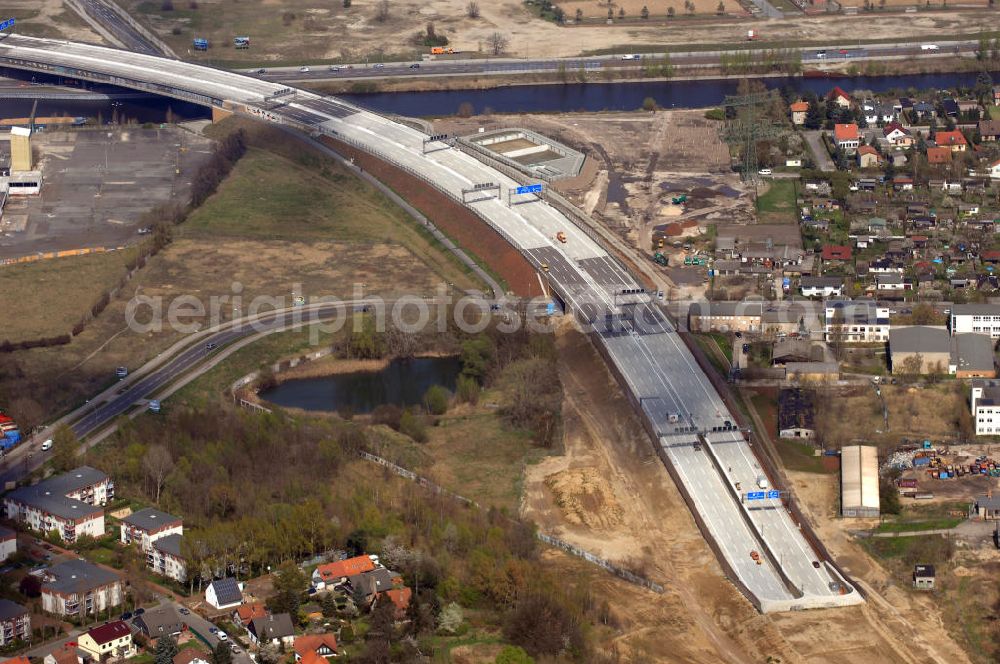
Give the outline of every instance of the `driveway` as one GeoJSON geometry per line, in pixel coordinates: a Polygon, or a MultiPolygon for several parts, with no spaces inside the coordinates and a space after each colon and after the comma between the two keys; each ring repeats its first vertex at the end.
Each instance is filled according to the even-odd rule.
{"type": "Polygon", "coordinates": [[[806,140],[814,157],[814,161],[820,171],[827,172],[832,172],[837,169],[827,150],[820,130],[803,132],[806,140]]]}
{"type": "MultiPolygon", "coordinates": [[[[209,630],[215,626],[212,623],[194,612],[182,616],[189,628],[191,632],[201,637],[203,641],[207,641],[209,645],[213,650],[218,645],[219,641],[218,637],[209,630]]],[[[241,653],[237,655],[234,654],[232,660],[236,664],[254,664],[249,657],[243,644],[237,642],[241,653]]],[[[232,643],[236,641],[237,634],[231,634],[227,633],[228,639],[227,643],[232,643]]],[[[173,606],[179,610],[184,607],[180,604],[172,601],[173,606]]]]}

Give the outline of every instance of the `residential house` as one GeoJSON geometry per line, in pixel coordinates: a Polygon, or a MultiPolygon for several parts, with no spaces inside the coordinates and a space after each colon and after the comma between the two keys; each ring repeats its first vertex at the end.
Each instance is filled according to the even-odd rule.
{"type": "Polygon", "coordinates": [[[893,105],[894,112],[898,115],[912,111],[914,102],[913,100],[907,97],[900,97],[893,105]]]}
{"type": "Polygon", "coordinates": [[[70,641],[63,644],[55,650],[47,655],[42,660],[43,664],[79,664],[87,655],[78,649],[76,642],[70,641]]]}
{"type": "Polygon", "coordinates": [[[0,561],[4,561],[17,552],[17,535],[15,531],[6,527],[0,526],[0,561]]]}
{"type": "Polygon", "coordinates": [[[844,282],[841,277],[822,276],[820,277],[802,277],[800,280],[800,289],[803,296],[810,297],[820,297],[827,298],[835,296],[839,297],[843,295],[844,282]]]}
{"type": "Polygon", "coordinates": [[[898,262],[887,257],[884,257],[868,262],[868,272],[874,274],[903,274],[905,270],[905,266],[898,262]]]}
{"type": "Polygon", "coordinates": [[[853,104],[852,98],[844,90],[837,86],[832,89],[826,96],[827,103],[831,103],[843,108],[851,108],[853,104]]]}
{"type": "Polygon", "coordinates": [[[956,304],[951,307],[950,324],[951,334],[974,333],[988,335],[994,339],[1000,339],[1000,305],[988,304],[956,304]]]}
{"type": "Polygon", "coordinates": [[[928,102],[918,101],[913,104],[911,116],[915,120],[926,119],[933,116],[936,112],[934,105],[928,102]]]}
{"type": "Polygon", "coordinates": [[[947,117],[957,118],[960,112],[959,104],[953,99],[947,98],[942,100],[940,105],[944,116],[947,117]]]}
{"type": "Polygon", "coordinates": [[[102,507],[114,494],[114,484],[104,472],[84,466],[71,471],[42,481],[34,485],[16,488],[4,497],[4,510],[7,518],[38,532],[45,533],[55,532],[64,542],[73,543],[80,535],[89,535],[96,538],[102,537],[105,532],[104,512],[102,507]]]}
{"type": "Polygon", "coordinates": [[[978,518],[984,520],[1000,520],[1000,497],[994,497],[992,491],[988,491],[986,495],[980,496],[975,500],[974,509],[978,518]]]}
{"type": "Polygon", "coordinates": [[[920,590],[934,590],[935,586],[935,569],[933,565],[921,565],[919,564],[914,566],[913,579],[913,588],[920,590]]]}
{"type": "Polygon", "coordinates": [[[780,438],[812,438],[815,434],[815,410],[812,391],[799,388],[779,390],[778,407],[778,425],[780,438]]]}
{"type": "MultiPolygon", "coordinates": [[[[211,664],[211,660],[215,660],[212,656],[201,651],[195,648],[184,648],[175,655],[172,660],[172,664],[211,664]]],[[[313,664],[327,664],[324,662],[317,662],[313,664]]]]}
{"type": "Polygon", "coordinates": [[[970,216],[979,214],[980,210],[979,204],[974,203],[960,203],[957,207],[959,214],[964,217],[966,216],[970,216]]]}
{"type": "Polygon", "coordinates": [[[968,142],[962,132],[958,129],[950,131],[938,131],[935,135],[935,142],[938,146],[950,148],[954,152],[965,152],[968,146],[968,142]]]}
{"type": "Polygon", "coordinates": [[[206,590],[205,595],[207,604],[217,609],[223,609],[234,608],[243,602],[242,592],[242,584],[238,583],[233,577],[225,577],[225,578],[213,580],[206,590]]]}
{"type": "Polygon", "coordinates": [[[852,257],[852,250],[850,246],[842,245],[824,245],[821,250],[821,257],[825,262],[850,261],[852,257]]]}
{"type": "Polygon", "coordinates": [[[849,154],[853,154],[858,148],[860,144],[860,135],[857,123],[849,123],[847,124],[835,124],[834,129],[834,144],[840,149],[849,154]]]}
{"type": "Polygon", "coordinates": [[[293,645],[295,660],[296,662],[300,661],[311,653],[323,658],[337,655],[337,643],[336,636],[331,633],[324,633],[322,634],[310,634],[296,637],[293,645]]]}
{"type": "Polygon", "coordinates": [[[319,590],[345,581],[348,577],[375,569],[376,565],[368,555],[361,555],[355,557],[318,566],[312,574],[312,584],[319,590]]]}
{"type": "Polygon", "coordinates": [[[146,508],[137,511],[123,518],[120,533],[120,540],[123,545],[129,545],[136,541],[142,551],[149,551],[153,542],[158,538],[170,535],[183,533],[183,523],[182,519],[153,508],[146,508]]]}
{"type": "Polygon", "coordinates": [[[886,219],[878,217],[871,217],[868,221],[867,229],[868,233],[877,236],[883,235],[887,232],[888,224],[886,219]]]}
{"type": "Polygon", "coordinates": [[[353,593],[361,594],[369,605],[373,603],[379,594],[390,589],[404,586],[400,574],[381,567],[373,570],[349,577],[348,582],[353,593]]]}
{"type": "Polygon", "coordinates": [[[912,284],[907,283],[903,276],[897,273],[881,273],[875,275],[875,288],[877,291],[900,292],[911,289],[912,284]]]}
{"type": "Polygon", "coordinates": [[[120,578],[116,573],[80,559],[75,559],[53,566],[44,572],[42,587],[42,607],[46,612],[61,616],[80,617],[87,615],[97,615],[121,604],[123,596],[122,584],[120,578]]]}
{"type": "Polygon", "coordinates": [[[268,612],[264,604],[257,602],[240,605],[234,612],[232,617],[235,624],[245,627],[247,627],[253,619],[266,616],[268,612]]]}
{"type": "Polygon", "coordinates": [[[147,564],[151,570],[158,574],[182,583],[186,582],[186,561],[183,555],[183,548],[184,535],[174,533],[154,540],[151,548],[146,554],[147,564]]]}
{"type": "Polygon", "coordinates": [[[987,166],[986,171],[989,177],[995,180],[1000,178],[1000,159],[992,162],[987,166]]]}
{"type": "Polygon", "coordinates": [[[862,102],[862,110],[863,116],[868,124],[873,126],[879,124],[891,122],[895,119],[895,112],[892,106],[884,104],[871,99],[867,99],[862,102]]]}
{"type": "Polygon", "coordinates": [[[981,120],[978,125],[980,135],[982,142],[996,142],[1000,136],[1000,119],[996,119],[992,120],[981,120]]]}
{"type": "Polygon", "coordinates": [[[889,309],[871,300],[831,300],[826,302],[824,330],[826,339],[832,342],[837,341],[847,343],[872,343],[888,341],[889,327],[889,309]]]}
{"type": "Polygon", "coordinates": [[[878,167],[882,160],[882,157],[874,147],[866,145],[862,145],[857,148],[857,159],[860,168],[874,168],[878,167]]]}
{"type": "Polygon", "coordinates": [[[167,604],[147,610],[132,621],[139,632],[149,639],[154,641],[163,636],[170,636],[175,637],[188,628],[184,619],[173,605],[167,604]]]}
{"type": "Polygon", "coordinates": [[[404,586],[390,589],[379,594],[378,601],[388,600],[395,606],[395,616],[397,620],[402,620],[406,615],[412,596],[412,590],[408,587],[404,586]]]}
{"type": "Polygon", "coordinates": [[[914,187],[914,182],[912,177],[907,175],[897,175],[893,177],[893,187],[895,191],[912,191],[914,187]]]}
{"type": "Polygon", "coordinates": [[[927,148],[927,161],[929,165],[943,165],[950,164],[952,160],[952,149],[948,147],[938,146],[931,146],[927,148]]]}
{"type": "Polygon", "coordinates": [[[809,109],[809,103],[805,101],[800,100],[790,104],[791,119],[794,125],[799,126],[804,125],[809,109]]]}
{"type": "Polygon", "coordinates": [[[136,649],[133,642],[132,633],[125,621],[117,620],[91,629],[78,637],[78,647],[98,662],[108,659],[116,660],[129,658],[136,654],[136,649]]]}
{"type": "Polygon", "coordinates": [[[28,609],[8,599],[0,599],[0,648],[5,647],[19,640],[25,642],[30,641],[32,636],[30,614],[28,609]]]}
{"type": "Polygon", "coordinates": [[[911,147],[914,143],[914,139],[911,133],[898,122],[890,122],[882,130],[883,137],[887,142],[893,146],[903,148],[911,147]]]}
{"type": "Polygon", "coordinates": [[[259,647],[269,645],[292,647],[295,639],[295,630],[290,615],[286,613],[279,613],[253,619],[247,629],[247,633],[252,643],[259,647]]]}
{"type": "Polygon", "coordinates": [[[974,100],[958,100],[957,105],[960,113],[965,114],[976,111],[981,111],[982,109],[978,101],[974,100]]]}
{"type": "MultiPolygon", "coordinates": [[[[708,332],[715,331],[730,332],[755,332],[760,330],[763,307],[761,302],[739,301],[735,302],[696,302],[691,304],[688,310],[688,325],[690,330],[696,332],[708,332]]],[[[314,586],[322,566],[313,574],[314,586]]]]}

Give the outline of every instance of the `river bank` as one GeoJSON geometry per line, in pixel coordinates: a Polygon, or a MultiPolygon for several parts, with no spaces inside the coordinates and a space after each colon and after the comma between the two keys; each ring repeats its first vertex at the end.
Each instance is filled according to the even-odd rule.
{"type": "Polygon", "coordinates": [[[482,90],[536,86],[556,86],[586,83],[595,85],[628,83],[687,82],[710,80],[739,80],[745,78],[765,79],[784,78],[838,78],[924,75],[979,72],[985,67],[996,68],[1000,63],[985,62],[963,57],[868,61],[841,61],[828,63],[821,68],[807,68],[803,74],[791,75],[781,72],[759,73],[730,73],[717,66],[675,67],[675,71],[689,72],[666,77],[658,76],[644,76],[636,69],[603,69],[598,72],[582,72],[574,70],[495,75],[437,75],[433,76],[377,79],[324,81],[302,86],[318,92],[337,95],[358,95],[403,92],[430,92],[482,90]]]}
{"type": "Polygon", "coordinates": [[[329,355],[288,368],[275,373],[271,385],[276,386],[292,380],[321,378],[356,373],[376,373],[386,370],[392,362],[408,359],[427,359],[449,357],[455,356],[454,352],[434,351],[419,352],[409,358],[389,357],[378,359],[346,359],[329,355]]]}

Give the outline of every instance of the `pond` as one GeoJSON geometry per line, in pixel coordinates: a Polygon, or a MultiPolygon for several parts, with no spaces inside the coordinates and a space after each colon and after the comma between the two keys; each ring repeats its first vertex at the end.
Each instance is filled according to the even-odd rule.
{"type": "Polygon", "coordinates": [[[370,412],[379,405],[390,404],[405,406],[420,404],[427,389],[437,384],[453,392],[461,369],[461,362],[457,356],[394,359],[382,370],[344,373],[321,377],[296,379],[289,380],[260,394],[261,398],[279,406],[314,411],[336,412],[346,408],[361,414],[370,412]]]}

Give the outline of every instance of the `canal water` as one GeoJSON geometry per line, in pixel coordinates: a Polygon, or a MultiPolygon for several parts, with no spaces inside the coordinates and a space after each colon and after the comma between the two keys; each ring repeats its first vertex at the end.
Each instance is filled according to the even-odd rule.
{"type": "Polygon", "coordinates": [[[397,359],[390,362],[383,370],[346,373],[314,378],[292,379],[260,394],[262,399],[283,407],[299,408],[304,410],[334,412],[347,408],[356,413],[369,413],[379,405],[390,404],[405,406],[420,404],[426,391],[436,384],[453,392],[462,364],[457,356],[427,358],[397,359]]]}

